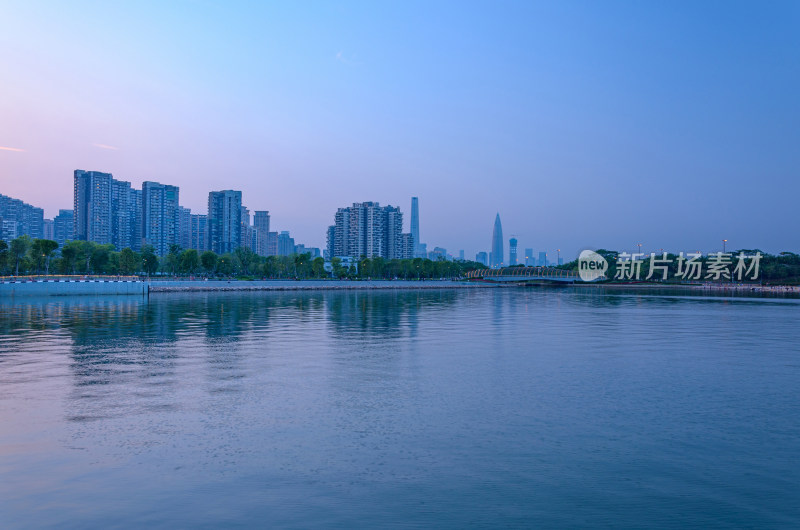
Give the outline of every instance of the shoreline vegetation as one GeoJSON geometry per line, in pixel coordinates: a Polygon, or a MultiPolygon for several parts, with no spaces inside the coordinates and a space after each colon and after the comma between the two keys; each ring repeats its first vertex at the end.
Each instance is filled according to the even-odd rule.
{"type": "MultiPolygon", "coordinates": [[[[288,288],[286,282],[320,282],[314,288],[343,288],[339,282],[354,282],[355,288],[365,288],[369,282],[385,282],[395,288],[407,282],[411,288],[429,288],[432,281],[469,285],[495,285],[481,280],[465,281],[466,273],[487,268],[483,264],[471,261],[452,261],[417,258],[405,259],[363,258],[347,262],[335,257],[329,263],[320,257],[312,258],[310,254],[262,257],[245,247],[237,248],[234,252],[218,255],[210,251],[201,252],[173,245],[165,256],[157,257],[152,246],[145,246],[140,253],[127,248],[117,251],[113,246],[84,241],[69,241],[61,247],[55,241],[22,236],[7,243],[0,239],[0,284],[34,282],[53,284],[84,281],[95,282],[148,282],[153,292],[189,288],[188,282],[195,282],[196,289],[207,288],[216,282],[235,282],[229,290],[254,290],[255,284],[247,282],[277,282],[266,285],[273,289],[288,288]]],[[[756,249],[732,251],[732,255],[761,253],[760,276],[757,282],[709,281],[702,279],[686,282],[676,276],[677,255],[666,254],[671,263],[666,281],[615,281],[616,264],[620,253],[599,248],[597,252],[610,263],[606,275],[610,280],[589,284],[576,282],[575,286],[585,286],[630,289],[697,289],[713,291],[800,293],[800,255],[790,252],[772,255],[756,249]]],[[[577,272],[579,262],[573,261],[552,268],[577,272]]],[[[652,257],[642,259],[642,271],[647,274],[652,257]]],[[[704,267],[709,257],[704,255],[700,260],[704,267]]],[[[312,288],[310,284],[298,284],[297,288],[312,288]]]]}

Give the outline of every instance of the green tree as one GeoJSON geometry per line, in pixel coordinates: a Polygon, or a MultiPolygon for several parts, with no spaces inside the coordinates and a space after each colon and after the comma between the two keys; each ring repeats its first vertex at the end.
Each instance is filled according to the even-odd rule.
{"type": "Polygon", "coordinates": [[[43,266],[44,267],[46,276],[49,274],[49,267],[52,254],[58,247],[58,243],[55,241],[44,239],[35,239],[32,243],[30,249],[31,258],[36,265],[38,274],[43,266]]]}
{"type": "Polygon", "coordinates": [[[210,251],[205,251],[200,257],[200,262],[203,268],[208,274],[212,274],[216,271],[218,257],[214,252],[210,251]]]}
{"type": "Polygon", "coordinates": [[[121,250],[119,254],[119,270],[121,274],[129,275],[139,271],[140,256],[131,249],[126,247],[121,250]]]}
{"type": "Polygon", "coordinates": [[[234,263],[234,259],[232,255],[228,253],[219,256],[217,263],[217,269],[221,274],[226,275],[230,275],[235,272],[234,263]]]}
{"type": "Polygon", "coordinates": [[[8,245],[5,240],[0,239],[0,275],[4,274],[8,266],[9,266],[10,254],[8,245]]]}
{"type": "Polygon", "coordinates": [[[322,278],[325,276],[324,261],[323,257],[318,257],[313,260],[311,265],[312,273],[315,278],[322,278]]]}
{"type": "Polygon", "coordinates": [[[249,248],[240,246],[234,250],[234,255],[239,263],[244,274],[249,274],[251,268],[257,257],[255,253],[249,248]]]}
{"type": "Polygon", "coordinates": [[[67,273],[76,274],[76,266],[81,250],[79,241],[67,241],[61,249],[62,265],[62,272],[67,273]]]}
{"type": "Polygon", "coordinates": [[[141,255],[142,259],[142,268],[147,274],[149,276],[155,273],[158,269],[158,257],[156,256],[154,247],[151,245],[145,245],[142,249],[141,255]]]}
{"type": "Polygon", "coordinates": [[[19,276],[19,265],[21,260],[28,251],[31,246],[31,241],[28,235],[24,235],[13,240],[12,241],[10,247],[10,252],[15,264],[15,275],[19,276]]]}
{"type": "Polygon", "coordinates": [[[96,274],[102,274],[107,272],[107,268],[110,262],[110,255],[113,249],[113,245],[108,244],[104,245],[97,244],[93,244],[90,257],[91,263],[91,270],[96,274]]]}
{"type": "Polygon", "coordinates": [[[164,264],[166,268],[170,273],[174,275],[177,271],[179,267],[180,263],[180,257],[182,250],[182,246],[173,243],[170,247],[168,254],[164,258],[164,264]]]}
{"type": "Polygon", "coordinates": [[[198,267],[199,263],[199,258],[197,250],[193,249],[187,249],[182,252],[180,258],[180,268],[181,272],[186,273],[191,273],[195,271],[198,267]]]}

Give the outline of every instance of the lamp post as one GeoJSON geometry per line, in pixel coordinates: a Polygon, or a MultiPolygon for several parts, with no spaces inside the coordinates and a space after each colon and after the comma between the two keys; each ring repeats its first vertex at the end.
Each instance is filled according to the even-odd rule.
{"type": "Polygon", "coordinates": [[[723,253],[726,253],[726,244],[728,240],[727,239],[723,239],[722,241],[723,243],[723,253]]]}
{"type": "Polygon", "coordinates": [[[560,249],[557,249],[557,265],[560,265],[560,249]]]}
{"type": "MultiPolygon", "coordinates": [[[[641,254],[641,251],[642,243],[639,243],[637,244],[638,248],[638,254],[641,254]]],[[[640,256],[639,256],[640,258],[642,257],[640,256]]]]}

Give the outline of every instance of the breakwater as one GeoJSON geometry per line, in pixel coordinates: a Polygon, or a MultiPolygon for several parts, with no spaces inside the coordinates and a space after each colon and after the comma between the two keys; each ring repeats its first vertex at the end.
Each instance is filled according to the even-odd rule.
{"type": "Polygon", "coordinates": [[[106,295],[126,295],[147,296],[151,294],[179,292],[277,291],[341,290],[442,289],[498,287],[496,285],[484,283],[443,280],[410,281],[398,280],[394,281],[310,280],[268,280],[258,281],[216,280],[135,280],[73,279],[67,280],[38,279],[34,280],[13,280],[0,282],[0,297],[106,295]]]}
{"type": "Polygon", "coordinates": [[[440,289],[493,287],[492,284],[444,280],[422,281],[411,281],[397,280],[393,281],[369,280],[358,281],[344,280],[277,280],[255,281],[227,281],[209,280],[207,281],[154,281],[150,283],[149,292],[154,294],[158,293],[181,292],[206,292],[251,291],[339,290],[410,289],[440,289]]]}

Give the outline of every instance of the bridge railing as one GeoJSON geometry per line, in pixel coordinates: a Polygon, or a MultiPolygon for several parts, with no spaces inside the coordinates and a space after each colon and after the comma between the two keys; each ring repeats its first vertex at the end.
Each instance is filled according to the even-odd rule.
{"type": "Polygon", "coordinates": [[[466,278],[482,278],[505,277],[528,277],[562,279],[579,279],[578,273],[568,270],[558,269],[551,267],[505,267],[507,268],[489,269],[479,269],[471,271],[466,274],[466,278]]]}

